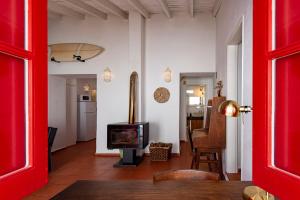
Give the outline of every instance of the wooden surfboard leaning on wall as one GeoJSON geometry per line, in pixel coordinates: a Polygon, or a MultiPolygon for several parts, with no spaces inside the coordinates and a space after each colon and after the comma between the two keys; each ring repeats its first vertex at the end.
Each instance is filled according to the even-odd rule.
{"type": "Polygon", "coordinates": [[[102,47],[96,45],[84,43],[56,43],[58,44],[53,44],[49,45],[50,49],[50,57],[51,61],[58,62],[73,62],[75,61],[84,62],[89,59],[93,58],[101,54],[105,49],[102,47]]]}

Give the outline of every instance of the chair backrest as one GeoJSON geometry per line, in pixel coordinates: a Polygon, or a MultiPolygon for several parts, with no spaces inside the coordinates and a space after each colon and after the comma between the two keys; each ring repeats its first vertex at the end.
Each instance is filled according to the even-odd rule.
{"type": "Polygon", "coordinates": [[[224,97],[214,97],[212,101],[211,113],[209,127],[207,134],[199,134],[204,131],[200,131],[200,133],[196,134],[194,138],[193,139],[193,143],[194,147],[198,148],[213,149],[225,149],[226,147],[226,120],[225,116],[218,112],[218,108],[221,103],[227,99],[224,97]]]}
{"type": "Polygon", "coordinates": [[[211,113],[210,120],[208,136],[208,142],[210,147],[215,148],[225,148],[226,146],[226,117],[217,111],[220,104],[226,100],[226,98],[224,97],[214,97],[212,101],[211,113]]]}
{"type": "Polygon", "coordinates": [[[54,141],[57,130],[57,128],[52,127],[48,127],[48,145],[50,148],[50,150],[52,146],[54,141]]]}
{"type": "Polygon", "coordinates": [[[205,126],[204,127],[205,129],[209,129],[210,123],[211,112],[212,106],[211,108],[212,104],[212,100],[210,99],[209,98],[208,103],[206,111],[205,126]]]}
{"type": "MultiPolygon", "coordinates": [[[[199,129],[199,130],[207,132],[209,132],[210,120],[211,116],[212,104],[212,100],[210,99],[209,98],[208,103],[206,108],[206,112],[205,123],[204,129],[199,129]]],[[[191,148],[192,153],[194,151],[194,147],[192,138],[193,130],[192,131],[189,127],[187,133],[187,134],[191,148]]]]}
{"type": "Polygon", "coordinates": [[[172,180],[202,180],[200,181],[207,180],[211,180],[216,181],[220,180],[220,178],[219,174],[215,173],[202,171],[196,170],[171,170],[167,171],[164,171],[155,173],[153,176],[153,182],[165,181],[172,180]]]}

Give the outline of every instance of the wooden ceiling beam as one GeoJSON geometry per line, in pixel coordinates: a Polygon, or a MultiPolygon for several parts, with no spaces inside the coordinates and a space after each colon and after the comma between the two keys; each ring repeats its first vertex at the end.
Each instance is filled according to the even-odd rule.
{"type": "Polygon", "coordinates": [[[194,18],[194,0],[189,0],[189,12],[192,18],[193,16],[194,18]]]}
{"type": "Polygon", "coordinates": [[[65,0],[68,2],[79,8],[84,10],[90,14],[94,16],[99,17],[106,20],[107,18],[107,14],[99,10],[94,7],[89,5],[90,4],[87,4],[80,0],[65,0]]]}
{"type": "Polygon", "coordinates": [[[165,14],[168,18],[172,18],[171,13],[170,11],[167,3],[166,0],[157,0],[161,6],[165,14]]]}
{"type": "Polygon", "coordinates": [[[218,11],[219,11],[222,4],[222,0],[216,0],[214,5],[213,8],[213,16],[216,17],[218,13],[218,11]]]}
{"type": "Polygon", "coordinates": [[[129,4],[135,9],[142,15],[146,18],[150,18],[150,14],[144,6],[137,0],[128,0],[129,4]]]}
{"type": "Polygon", "coordinates": [[[63,17],[63,15],[59,13],[51,11],[50,9],[48,12],[48,19],[55,20],[61,20],[63,17]]]}
{"type": "Polygon", "coordinates": [[[52,1],[48,1],[48,9],[53,12],[58,13],[62,15],[70,16],[81,20],[85,19],[85,16],[84,15],[69,8],[65,6],[61,5],[58,4],[52,1]]]}
{"type": "Polygon", "coordinates": [[[98,3],[98,4],[106,9],[112,13],[122,18],[127,19],[128,19],[128,13],[123,10],[119,7],[111,2],[112,1],[106,0],[94,0],[94,2],[98,3]]]}

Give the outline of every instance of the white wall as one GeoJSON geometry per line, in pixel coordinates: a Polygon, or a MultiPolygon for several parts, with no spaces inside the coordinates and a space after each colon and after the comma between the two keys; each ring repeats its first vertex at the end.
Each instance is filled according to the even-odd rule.
{"type": "Polygon", "coordinates": [[[66,133],[66,79],[61,77],[53,76],[49,76],[48,81],[48,126],[58,128],[55,139],[53,144],[52,151],[63,148],[65,147],[66,133]]]}
{"type": "Polygon", "coordinates": [[[201,14],[191,18],[187,13],[175,14],[170,20],[163,15],[152,15],[150,20],[146,20],[146,56],[145,87],[146,93],[145,102],[146,108],[145,112],[146,120],[150,122],[150,141],[156,141],[169,142],[174,143],[173,152],[179,153],[179,128],[180,82],[180,73],[195,72],[215,72],[215,19],[209,14],[201,14]],[[170,89],[170,97],[169,101],[163,104],[157,103],[153,98],[153,93],[157,87],[162,87],[170,89]],[[163,72],[168,66],[172,71],[172,83],[167,83],[163,81],[163,72]]]}
{"type": "Polygon", "coordinates": [[[108,20],[103,20],[96,18],[90,18],[80,21],[66,18],[61,21],[54,21],[49,23],[49,43],[72,42],[84,42],[98,45],[104,47],[105,51],[100,55],[83,63],[69,62],[71,63],[57,63],[49,62],[49,74],[97,74],[97,95],[97,109],[97,145],[96,152],[99,153],[113,152],[106,149],[106,125],[109,123],[127,121],[128,113],[129,77],[130,72],[128,65],[128,21],[113,16],[109,16],[108,20]],[[111,68],[113,78],[111,82],[107,83],[102,80],[102,76],[103,70],[107,67],[111,68]]]}
{"type": "Polygon", "coordinates": [[[77,136],[77,131],[76,133],[77,125],[77,113],[76,84],[76,80],[67,80],[67,78],[60,76],[49,75],[48,78],[48,126],[58,128],[53,144],[52,151],[54,151],[76,144],[77,136]]]}
{"type": "MultiPolygon", "coordinates": [[[[142,98],[143,100],[145,121],[150,121],[150,141],[172,142],[174,145],[173,152],[179,153],[179,127],[180,73],[187,72],[215,72],[215,19],[209,14],[200,14],[192,18],[186,13],[181,14],[175,14],[171,20],[162,15],[152,15],[150,19],[145,20],[145,66],[143,78],[144,90],[142,98]],[[154,101],[153,97],[153,93],[156,88],[162,86],[167,87],[170,91],[171,95],[170,100],[164,104],[160,104],[154,101]],[[163,80],[162,74],[167,66],[171,68],[172,72],[172,83],[166,83],[163,80]]],[[[106,124],[127,121],[128,115],[129,77],[133,66],[129,66],[129,22],[110,15],[107,21],[91,18],[81,21],[74,21],[70,19],[65,19],[61,21],[49,23],[49,43],[70,42],[85,42],[99,45],[105,48],[104,53],[84,63],[49,63],[49,74],[98,74],[97,85],[97,105],[98,109],[97,126],[97,146],[96,153],[109,153],[118,151],[111,151],[106,149],[106,124]],[[110,83],[106,83],[101,79],[101,75],[105,67],[110,67],[113,75],[113,79],[110,83]]]]}
{"type": "MultiPolygon", "coordinates": [[[[244,15],[244,28],[243,43],[244,47],[243,72],[243,103],[245,105],[252,105],[252,0],[228,0],[224,0],[216,18],[217,33],[216,42],[216,58],[217,56],[216,65],[217,74],[219,80],[223,80],[224,84],[224,94],[226,95],[229,89],[226,84],[227,69],[225,63],[227,63],[227,45],[234,30],[238,25],[244,15]]],[[[244,128],[242,138],[242,159],[241,168],[242,166],[241,176],[242,180],[252,180],[252,113],[245,115],[244,124],[244,128]]],[[[230,141],[227,141],[227,146],[230,146],[230,141]]]]}

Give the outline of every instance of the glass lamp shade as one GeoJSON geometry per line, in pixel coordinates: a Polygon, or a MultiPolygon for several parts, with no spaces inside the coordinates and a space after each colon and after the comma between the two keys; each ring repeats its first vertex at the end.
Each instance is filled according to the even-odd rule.
{"type": "Polygon", "coordinates": [[[218,112],[224,115],[231,117],[237,117],[241,114],[239,113],[247,113],[252,111],[252,107],[250,106],[241,106],[236,102],[232,100],[228,100],[221,103],[218,109],[218,112]]]}
{"type": "Polygon", "coordinates": [[[228,100],[223,102],[219,105],[218,112],[224,115],[232,117],[238,117],[240,114],[240,107],[237,102],[236,102],[232,100],[228,100]]]}
{"type": "Polygon", "coordinates": [[[172,72],[170,68],[167,68],[164,72],[164,78],[165,82],[169,82],[168,83],[172,81],[172,72]]]}
{"type": "Polygon", "coordinates": [[[105,82],[110,82],[112,78],[111,70],[108,68],[104,69],[104,71],[103,78],[105,82]]]}

